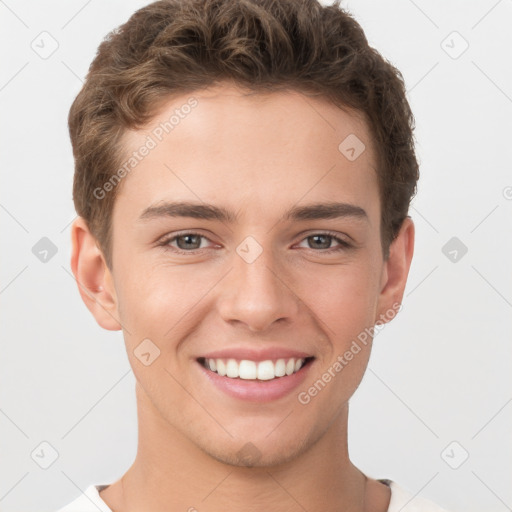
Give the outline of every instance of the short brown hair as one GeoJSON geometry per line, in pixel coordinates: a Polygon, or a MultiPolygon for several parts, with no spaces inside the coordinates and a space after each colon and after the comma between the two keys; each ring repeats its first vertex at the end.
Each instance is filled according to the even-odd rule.
{"type": "Polygon", "coordinates": [[[367,122],[376,152],[381,210],[381,240],[384,259],[389,258],[389,246],[396,236],[408,211],[419,176],[413,138],[414,118],[408,103],[401,73],[369,45],[362,29],[352,16],[339,6],[339,0],[328,6],[323,6],[315,0],[162,0],[150,4],[134,13],[126,23],[109,33],[100,45],[88,72],[84,85],[70,108],[69,127],[75,162],[73,198],[77,213],[84,218],[102,250],[108,267],[112,268],[112,212],[118,186],[99,200],[95,191],[111,178],[124,158],[120,140],[126,130],[140,128],[153,117],[158,107],[172,96],[229,81],[253,91],[269,92],[286,89],[316,95],[362,114],[367,122]]]}

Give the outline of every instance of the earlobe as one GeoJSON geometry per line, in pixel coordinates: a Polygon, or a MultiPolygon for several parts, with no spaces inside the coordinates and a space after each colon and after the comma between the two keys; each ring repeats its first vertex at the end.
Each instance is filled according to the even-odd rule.
{"type": "Polygon", "coordinates": [[[101,327],[108,330],[121,330],[121,324],[119,319],[116,294],[110,272],[105,262],[103,255],[97,245],[96,239],[89,230],[86,222],[82,217],[78,217],[73,223],[71,229],[72,254],[71,259],[71,268],[76,280],[81,297],[87,307],[101,327]]]}
{"type": "Polygon", "coordinates": [[[414,251],[414,238],[415,230],[413,221],[410,217],[406,217],[395,240],[391,243],[389,257],[384,263],[379,300],[375,321],[381,324],[389,321],[396,315],[401,304],[414,251]]]}

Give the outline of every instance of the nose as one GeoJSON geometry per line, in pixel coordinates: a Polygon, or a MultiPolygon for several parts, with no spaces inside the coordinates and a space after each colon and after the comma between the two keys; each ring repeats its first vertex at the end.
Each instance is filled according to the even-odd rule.
{"type": "Polygon", "coordinates": [[[274,256],[271,249],[264,249],[258,257],[253,261],[246,259],[235,252],[231,261],[233,268],[222,282],[218,297],[218,309],[223,320],[233,325],[238,324],[253,332],[261,332],[266,331],[279,322],[290,323],[298,315],[300,308],[300,300],[294,291],[294,284],[290,277],[291,273],[283,270],[283,262],[278,262],[274,256]]]}

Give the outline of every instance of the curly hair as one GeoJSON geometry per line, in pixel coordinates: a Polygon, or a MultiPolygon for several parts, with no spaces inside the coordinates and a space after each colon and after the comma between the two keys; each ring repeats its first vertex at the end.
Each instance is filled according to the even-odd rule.
{"type": "Polygon", "coordinates": [[[160,106],[172,97],[228,81],[255,92],[293,90],[321,97],[340,107],[360,113],[366,121],[375,147],[381,211],[381,242],[384,259],[389,258],[389,246],[396,237],[416,192],[419,170],[414,147],[414,118],[407,100],[404,82],[401,72],[369,45],[362,28],[351,15],[340,7],[339,0],[324,6],[316,0],[160,0],[138,10],[122,25],[108,34],[99,46],[82,88],[70,108],[68,122],[75,163],[73,198],[77,214],[84,218],[102,251],[108,267],[112,268],[112,211],[119,186],[100,197],[95,192],[113,176],[123,160],[122,136],[127,130],[141,128],[154,116],[160,106]]]}

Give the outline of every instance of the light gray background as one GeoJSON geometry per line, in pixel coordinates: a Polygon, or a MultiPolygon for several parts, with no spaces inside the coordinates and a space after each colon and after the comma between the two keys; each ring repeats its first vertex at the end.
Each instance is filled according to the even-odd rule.
{"type": "MultiPolygon", "coordinates": [[[[370,43],[402,71],[417,124],[416,136],[421,169],[420,189],[410,212],[416,224],[416,248],[401,314],[378,334],[367,372],[351,403],[350,451],[353,462],[373,478],[389,478],[455,512],[511,511],[512,413],[511,395],[512,229],[512,31],[512,1],[379,1],[361,0],[344,3],[364,28],[370,43]],[[443,247],[454,236],[469,249],[453,263],[443,252],[443,247]],[[467,450],[469,457],[457,470],[447,464],[459,464],[467,450]],[[460,56],[466,40],[470,47],[460,56]]],[[[0,511],[50,511],[76,498],[90,483],[109,483],[120,477],[130,465],[136,453],[136,415],[133,378],[120,333],[101,330],[83,304],[70,271],[69,225],[75,216],[71,197],[73,164],[66,123],[68,110],[102,38],[147,1],[38,1],[0,0],[0,51],[1,165],[0,216],[2,243],[0,274],[1,330],[0,385],[0,511]],[[48,237],[59,251],[44,264],[31,251],[41,237],[48,237]],[[30,45],[51,49],[52,42],[43,30],[58,42],[58,49],[45,60],[30,45]],[[51,457],[51,449],[40,443],[49,442],[59,457],[47,470],[38,465],[51,457]]]]}

